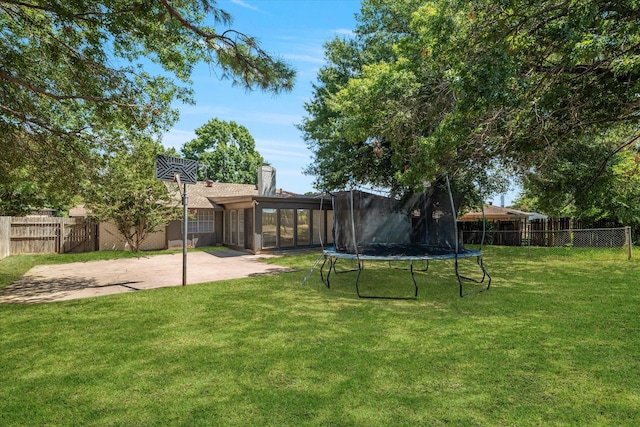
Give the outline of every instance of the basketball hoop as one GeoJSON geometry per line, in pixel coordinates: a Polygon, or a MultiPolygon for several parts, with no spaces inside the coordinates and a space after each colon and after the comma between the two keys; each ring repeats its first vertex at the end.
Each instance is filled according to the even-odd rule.
{"type": "Polygon", "coordinates": [[[183,263],[182,286],[185,286],[187,281],[187,251],[188,217],[188,207],[187,184],[197,184],[197,176],[198,162],[190,159],[184,159],[160,155],[156,156],[156,179],[177,183],[182,200],[183,206],[183,263]]]}

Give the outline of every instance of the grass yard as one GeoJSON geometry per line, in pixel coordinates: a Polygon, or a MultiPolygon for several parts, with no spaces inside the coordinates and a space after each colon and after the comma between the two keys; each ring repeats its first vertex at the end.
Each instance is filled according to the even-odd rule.
{"type": "MultiPolygon", "coordinates": [[[[353,273],[332,276],[332,289],[322,286],[317,269],[303,287],[300,282],[317,258],[317,254],[287,256],[270,262],[297,267],[299,272],[47,304],[0,306],[0,425],[102,426],[107,425],[243,425],[387,426],[392,425],[520,426],[539,425],[610,426],[640,426],[640,261],[601,251],[569,251],[551,256],[536,252],[527,258],[525,248],[488,248],[485,263],[493,278],[492,290],[469,298],[459,298],[451,261],[432,263],[428,272],[416,274],[421,289],[418,300],[368,300],[356,298],[353,273]]],[[[412,293],[408,272],[370,265],[361,279],[366,292],[412,293]]],[[[7,281],[25,268],[19,256],[0,261],[0,280],[7,281]]]]}

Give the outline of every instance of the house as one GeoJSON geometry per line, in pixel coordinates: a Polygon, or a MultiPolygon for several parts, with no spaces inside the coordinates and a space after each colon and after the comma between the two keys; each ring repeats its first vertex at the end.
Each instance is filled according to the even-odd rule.
{"type": "Polygon", "coordinates": [[[493,205],[484,205],[484,214],[482,210],[469,212],[458,218],[458,222],[467,222],[480,221],[483,217],[489,221],[516,221],[520,220],[525,221],[529,219],[530,213],[529,213],[514,209],[501,207],[493,205]]]}
{"type": "MultiPolygon", "coordinates": [[[[237,249],[245,250],[255,254],[265,251],[287,249],[316,247],[326,243],[332,243],[331,227],[333,223],[333,213],[330,198],[319,195],[301,195],[275,188],[275,169],[269,166],[262,166],[259,171],[258,185],[221,183],[207,181],[187,186],[187,196],[189,215],[187,235],[187,245],[191,247],[202,247],[222,244],[237,249]]],[[[167,248],[182,247],[182,220],[170,221],[166,229],[167,248]]],[[[181,197],[175,184],[167,183],[168,187],[173,191],[176,198],[181,197]]]]}
{"type": "Polygon", "coordinates": [[[30,213],[25,216],[27,217],[54,217],[55,209],[51,208],[41,207],[43,208],[32,208],[31,212],[30,213]]]}
{"type": "MultiPolygon", "coordinates": [[[[123,250],[127,249],[127,243],[118,231],[116,224],[112,221],[106,221],[97,223],[97,250],[123,250]]],[[[153,233],[149,234],[142,243],[140,250],[161,250],[167,248],[166,239],[166,229],[162,228],[153,233]]],[[[69,210],[69,217],[78,220],[84,221],[89,218],[90,210],[84,204],[80,204],[73,207],[69,210]]]]}
{"type": "Polygon", "coordinates": [[[471,243],[478,244],[484,238],[483,233],[477,223],[482,220],[483,217],[491,224],[489,240],[492,244],[518,246],[527,242],[526,237],[527,231],[530,227],[531,221],[547,217],[538,213],[531,213],[509,208],[500,207],[492,205],[485,205],[484,211],[477,211],[469,212],[458,218],[458,230],[462,235],[463,243],[471,243]]]}
{"type": "MultiPolygon", "coordinates": [[[[541,219],[546,219],[548,216],[533,212],[526,212],[515,209],[502,207],[491,205],[484,205],[484,218],[489,221],[522,221],[524,222],[541,219]]],[[[483,212],[481,211],[473,211],[465,214],[458,218],[458,222],[467,222],[480,221],[483,217],[483,212]]]]}
{"type": "MultiPolygon", "coordinates": [[[[257,254],[264,251],[318,247],[324,244],[332,244],[333,211],[330,198],[320,195],[302,195],[276,189],[275,169],[269,166],[262,166],[259,171],[258,185],[246,184],[218,183],[209,180],[187,186],[188,217],[187,242],[188,247],[200,247],[223,245],[257,254]]],[[[179,220],[170,221],[167,226],[148,235],[142,245],[141,250],[157,250],[182,247],[183,222],[179,220]]],[[[112,221],[99,223],[99,250],[117,250],[126,249],[126,244],[112,221]]],[[[81,205],[70,210],[70,216],[82,218],[87,216],[87,209],[81,205]]],[[[182,199],[177,184],[167,182],[167,186],[178,202],[182,199]]]]}

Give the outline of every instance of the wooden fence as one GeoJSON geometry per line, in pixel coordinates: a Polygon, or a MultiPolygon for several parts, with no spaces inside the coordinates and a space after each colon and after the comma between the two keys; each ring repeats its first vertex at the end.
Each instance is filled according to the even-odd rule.
{"type": "Polygon", "coordinates": [[[96,221],[71,218],[43,217],[0,217],[0,257],[10,255],[48,253],[88,252],[98,250],[98,227],[96,221]],[[4,234],[1,227],[9,222],[9,232],[4,234]],[[8,246],[8,254],[6,249],[8,246]]]}

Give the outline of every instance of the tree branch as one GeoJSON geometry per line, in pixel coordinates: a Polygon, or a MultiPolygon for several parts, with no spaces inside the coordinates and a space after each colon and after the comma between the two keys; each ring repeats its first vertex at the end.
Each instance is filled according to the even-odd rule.
{"type": "Polygon", "coordinates": [[[4,80],[22,87],[39,94],[58,101],[69,100],[80,100],[98,102],[103,102],[122,107],[142,107],[142,105],[117,102],[109,98],[84,95],[57,95],[48,91],[5,73],[4,71],[0,70],[0,78],[4,79],[4,80]]]}
{"type": "MultiPolygon", "coordinates": [[[[601,163],[599,168],[589,181],[589,184],[586,188],[584,192],[585,194],[590,192],[593,187],[598,179],[604,171],[607,165],[613,158],[617,154],[634,143],[640,140],[640,132],[636,131],[636,135],[635,135],[628,141],[620,145],[610,153],[607,156],[601,163]]],[[[575,200],[575,193],[565,207],[575,200]]]]}

